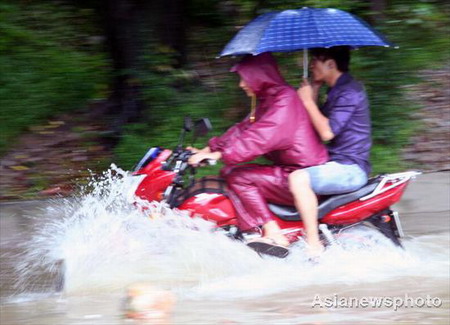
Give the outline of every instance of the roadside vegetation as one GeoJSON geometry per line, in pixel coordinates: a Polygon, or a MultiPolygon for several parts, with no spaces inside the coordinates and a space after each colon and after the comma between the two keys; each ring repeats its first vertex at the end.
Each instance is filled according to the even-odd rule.
{"type": "Polygon", "coordinates": [[[88,102],[101,95],[101,91],[105,84],[108,70],[104,53],[98,51],[99,46],[89,42],[89,35],[93,35],[92,12],[67,5],[35,4],[31,2],[24,5],[11,2],[3,2],[0,6],[0,124],[1,133],[0,142],[0,153],[4,153],[9,148],[14,145],[18,136],[30,128],[59,113],[78,109],[86,106],[88,102]]]}
{"type": "MultiPolygon", "coordinates": [[[[417,71],[427,68],[439,68],[449,61],[449,6],[446,1],[423,0],[419,1],[394,0],[386,4],[382,15],[371,10],[367,1],[317,0],[299,1],[262,1],[236,0],[228,2],[191,0],[186,14],[187,18],[185,61],[180,65],[178,52],[153,38],[154,26],[144,26],[140,32],[139,64],[135,68],[133,78],[126,82],[140,87],[139,98],[144,104],[139,118],[120,125],[120,135],[115,129],[114,150],[116,163],[127,170],[152,146],[172,147],[176,144],[184,116],[189,115],[193,118],[210,117],[215,131],[210,135],[219,134],[247,113],[250,104],[237,87],[238,78],[227,71],[236,59],[227,58],[218,60],[214,58],[241,26],[264,10],[278,10],[305,6],[318,7],[333,7],[353,12],[372,24],[399,48],[362,48],[354,51],[352,69],[356,78],[364,82],[370,98],[373,126],[374,147],[371,155],[375,173],[397,171],[406,167],[400,158],[399,152],[418,126],[409,116],[419,106],[409,99],[404,86],[419,82],[417,71]]],[[[100,21],[97,15],[98,1],[62,1],[36,2],[7,1],[0,4],[0,90],[1,122],[0,153],[4,153],[13,146],[18,136],[48,118],[60,113],[86,109],[91,101],[107,101],[112,92],[113,63],[106,47],[100,21]]],[[[292,85],[299,86],[301,72],[298,62],[301,53],[277,54],[283,72],[292,85]]],[[[193,144],[199,147],[205,145],[205,138],[193,144]]],[[[105,115],[104,120],[111,120],[111,115],[105,115]]],[[[111,128],[117,123],[112,119],[111,128]]]]}

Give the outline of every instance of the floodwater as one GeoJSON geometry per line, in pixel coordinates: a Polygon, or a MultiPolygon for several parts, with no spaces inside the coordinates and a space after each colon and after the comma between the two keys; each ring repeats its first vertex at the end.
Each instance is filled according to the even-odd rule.
{"type": "MultiPolygon", "coordinates": [[[[174,211],[163,211],[164,218],[150,220],[128,205],[123,195],[124,182],[108,174],[78,198],[2,204],[0,217],[1,269],[1,324],[224,324],[449,324],[450,265],[450,172],[421,175],[411,183],[401,203],[397,205],[406,236],[403,240],[405,250],[396,248],[383,238],[371,232],[366,234],[378,238],[376,245],[364,248],[357,246],[343,250],[339,247],[329,249],[316,265],[305,260],[302,246],[294,247],[288,259],[260,258],[244,246],[210,232],[208,223],[184,218],[174,211]],[[133,321],[124,318],[123,304],[126,287],[137,282],[143,282],[175,294],[176,302],[170,315],[165,319],[133,321]],[[56,291],[62,272],[61,260],[65,261],[65,288],[63,292],[56,291]]],[[[366,230],[357,228],[356,233],[365,236],[366,230]]],[[[161,209],[156,204],[149,209],[161,209]]]]}

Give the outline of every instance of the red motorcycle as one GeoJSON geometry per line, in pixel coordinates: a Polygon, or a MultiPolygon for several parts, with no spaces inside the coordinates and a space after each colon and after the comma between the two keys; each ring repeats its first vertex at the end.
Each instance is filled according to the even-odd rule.
{"type": "MultiPolygon", "coordinates": [[[[238,228],[236,212],[228,196],[225,181],[218,177],[204,177],[199,179],[195,178],[196,168],[190,166],[187,162],[192,153],[182,147],[186,132],[194,131],[194,139],[207,134],[212,129],[209,120],[205,118],[193,123],[186,117],[178,146],[173,150],[156,147],[150,148],[136,167],[131,180],[130,200],[137,197],[148,201],[165,201],[170,207],[188,211],[191,217],[200,217],[213,222],[217,225],[217,229],[234,239],[246,240],[261,236],[261,232],[242,233],[238,228]]],[[[376,229],[388,238],[396,245],[402,247],[400,240],[403,234],[398,213],[389,208],[400,200],[410,180],[421,172],[410,171],[400,173],[380,175],[371,178],[366,185],[354,192],[323,197],[319,198],[319,226],[321,238],[326,245],[336,243],[343,231],[361,224],[367,225],[376,229]]],[[[300,239],[304,234],[301,218],[294,206],[287,206],[269,203],[269,207],[275,219],[284,233],[292,243],[300,239]]]]}

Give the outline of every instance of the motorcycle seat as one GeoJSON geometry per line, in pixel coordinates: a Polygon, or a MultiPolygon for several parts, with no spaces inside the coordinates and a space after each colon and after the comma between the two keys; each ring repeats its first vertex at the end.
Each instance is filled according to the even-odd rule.
{"type": "MultiPolygon", "coordinates": [[[[371,178],[364,186],[357,190],[353,192],[341,194],[334,195],[325,197],[319,201],[318,214],[318,218],[320,219],[334,209],[345,204],[355,201],[362,197],[371,193],[377,186],[381,182],[381,177],[377,177],[375,178],[371,178]]],[[[297,211],[295,207],[291,206],[282,205],[271,203],[268,204],[270,211],[280,218],[287,221],[297,221],[301,220],[301,216],[297,211]]]]}

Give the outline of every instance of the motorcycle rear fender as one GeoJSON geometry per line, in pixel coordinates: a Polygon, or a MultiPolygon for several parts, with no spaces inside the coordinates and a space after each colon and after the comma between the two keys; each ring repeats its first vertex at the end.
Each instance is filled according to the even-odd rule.
{"type": "Polygon", "coordinates": [[[341,206],[333,210],[320,219],[320,223],[324,223],[332,225],[341,225],[359,222],[383,210],[387,209],[392,205],[398,202],[401,198],[407,186],[408,182],[402,184],[376,196],[364,201],[358,200],[341,206]]]}

